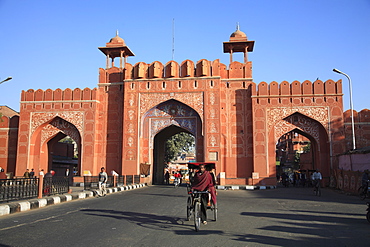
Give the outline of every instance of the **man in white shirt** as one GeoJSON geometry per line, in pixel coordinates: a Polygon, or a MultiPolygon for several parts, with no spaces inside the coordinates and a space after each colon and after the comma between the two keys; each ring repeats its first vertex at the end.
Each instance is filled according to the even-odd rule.
{"type": "Polygon", "coordinates": [[[320,184],[321,179],[322,181],[322,176],[319,170],[316,170],[312,175],[312,181],[313,179],[312,183],[313,181],[313,186],[316,187],[319,182],[320,184]]]}
{"type": "Polygon", "coordinates": [[[106,172],[105,173],[105,168],[103,167],[102,166],[101,171],[99,174],[99,183],[98,181],[99,189],[99,194],[97,195],[101,196],[105,196],[106,194],[106,185],[108,178],[108,176],[106,172]]]}

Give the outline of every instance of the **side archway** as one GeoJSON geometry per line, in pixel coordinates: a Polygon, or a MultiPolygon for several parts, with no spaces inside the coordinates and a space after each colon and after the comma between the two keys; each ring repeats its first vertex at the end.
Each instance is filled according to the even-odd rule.
{"type": "MultiPolygon", "coordinates": [[[[321,123],[298,112],[297,112],[277,122],[274,126],[272,131],[270,131],[270,140],[272,140],[270,150],[274,150],[277,148],[275,146],[281,136],[285,134],[293,131],[309,139],[311,143],[312,160],[312,164],[311,168],[320,170],[326,183],[330,182],[329,181],[330,175],[330,149],[328,133],[324,127],[321,123]]],[[[272,155],[275,160],[277,154],[270,152],[270,159],[272,155]]]]}
{"type": "Polygon", "coordinates": [[[80,133],[76,127],[71,123],[62,118],[58,117],[54,117],[54,118],[40,125],[34,132],[31,139],[30,152],[30,167],[34,167],[36,169],[43,169],[46,171],[52,169],[53,161],[52,157],[54,144],[66,136],[70,137],[76,142],[78,155],[78,170],[82,169],[81,168],[81,137],[80,133]]]}

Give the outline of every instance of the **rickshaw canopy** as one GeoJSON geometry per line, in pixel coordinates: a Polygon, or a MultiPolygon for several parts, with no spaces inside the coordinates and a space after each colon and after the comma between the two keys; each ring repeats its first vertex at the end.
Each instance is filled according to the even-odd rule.
{"type": "Polygon", "coordinates": [[[212,162],[190,162],[192,163],[188,163],[188,168],[191,169],[198,169],[199,167],[199,165],[203,164],[205,166],[206,170],[209,170],[216,169],[216,164],[212,162]]]}

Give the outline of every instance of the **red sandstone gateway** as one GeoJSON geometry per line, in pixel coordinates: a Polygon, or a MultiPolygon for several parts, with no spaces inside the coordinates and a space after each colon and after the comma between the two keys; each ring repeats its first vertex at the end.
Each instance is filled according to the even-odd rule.
{"type": "MultiPolygon", "coordinates": [[[[140,175],[141,183],[160,184],[164,181],[165,157],[165,140],[178,133],[186,131],[195,137],[196,160],[217,163],[217,175],[220,185],[276,185],[278,172],[277,160],[293,158],[284,146],[278,149],[276,143],[291,143],[287,137],[297,133],[311,142],[311,149],[305,160],[301,154],[301,169],[319,169],[323,177],[323,185],[328,186],[330,177],[338,177],[334,171],[339,165],[337,156],[345,151],[351,136],[344,123],[350,121],[349,112],[343,113],[342,81],[322,80],[298,82],[254,82],[252,74],[252,61],[248,61],[248,53],[254,50],[254,41],[248,40],[247,35],[238,28],[227,42],[223,42],[223,52],[230,55],[230,64],[222,64],[219,59],[212,61],[206,59],[148,63],[140,62],[131,64],[126,60],[134,54],[118,34],[99,49],[106,57],[106,68],[99,68],[99,82],[96,88],[22,90],[19,114],[13,111],[1,109],[2,117],[0,123],[0,166],[19,177],[26,169],[43,170],[55,170],[57,174],[64,174],[67,168],[76,171],[73,182],[83,182],[83,175],[98,175],[100,166],[105,166],[108,172],[115,171],[121,175],[140,175]],[[67,158],[63,164],[55,158],[59,140],[66,136],[74,140],[78,158],[72,165],[67,158]],[[232,60],[235,53],[243,53],[244,58],[241,62],[232,60]],[[149,175],[140,173],[142,164],[150,167],[149,175]]],[[[366,138],[357,147],[367,147],[369,130],[359,127],[356,134],[366,138]]],[[[356,125],[368,121],[368,109],[356,116],[356,125]]],[[[287,146],[292,150],[296,148],[287,146]]]]}

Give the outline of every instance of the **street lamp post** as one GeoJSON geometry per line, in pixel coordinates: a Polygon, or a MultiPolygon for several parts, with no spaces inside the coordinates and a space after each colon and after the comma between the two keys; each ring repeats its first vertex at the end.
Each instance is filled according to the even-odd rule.
{"type": "Polygon", "coordinates": [[[12,79],[12,77],[9,77],[5,79],[6,80],[0,81],[0,85],[1,84],[12,79]]]}
{"type": "Polygon", "coordinates": [[[334,68],[333,71],[335,72],[343,75],[346,76],[349,81],[350,100],[351,116],[352,131],[353,145],[353,150],[357,149],[356,148],[355,132],[354,121],[353,107],[352,90],[352,85],[350,77],[345,73],[334,68]]]}

